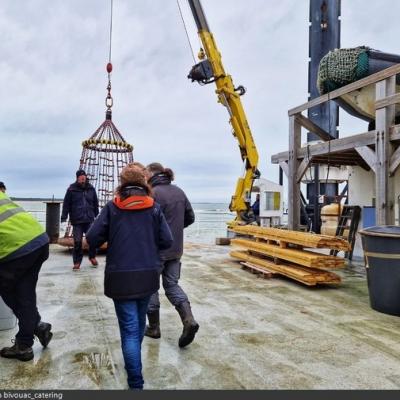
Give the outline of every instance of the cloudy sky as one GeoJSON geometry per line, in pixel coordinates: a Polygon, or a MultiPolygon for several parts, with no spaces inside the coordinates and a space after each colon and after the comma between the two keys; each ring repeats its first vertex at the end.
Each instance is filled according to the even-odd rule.
{"type": "MultiPolygon", "coordinates": [[[[0,0],[0,15],[1,55],[0,60],[1,114],[0,129],[0,180],[5,181],[11,196],[63,196],[67,185],[72,181],[79,162],[82,141],[90,136],[104,119],[104,102],[107,79],[105,70],[108,54],[109,0],[0,0]]],[[[229,201],[237,178],[243,170],[236,141],[231,134],[226,110],[216,102],[213,84],[203,88],[186,80],[193,61],[175,0],[114,0],[113,62],[114,72],[112,77],[114,102],[113,120],[128,142],[135,146],[134,158],[144,163],[159,161],[175,170],[178,184],[185,189],[193,201],[229,201]]],[[[278,180],[278,169],[270,163],[271,154],[286,150],[288,141],[287,110],[307,100],[308,14],[308,0],[203,0],[203,6],[221,52],[226,69],[233,77],[236,85],[243,84],[248,90],[247,96],[242,98],[260,155],[260,170],[267,179],[278,180]]],[[[396,0],[367,1],[363,0],[342,0],[342,47],[365,45],[387,52],[399,53],[397,17],[400,13],[400,2],[396,0]]],[[[185,0],[180,0],[195,52],[200,46],[185,0]]],[[[343,136],[355,123],[343,115],[341,121],[343,136]]],[[[359,132],[366,130],[361,123],[359,132]]]]}

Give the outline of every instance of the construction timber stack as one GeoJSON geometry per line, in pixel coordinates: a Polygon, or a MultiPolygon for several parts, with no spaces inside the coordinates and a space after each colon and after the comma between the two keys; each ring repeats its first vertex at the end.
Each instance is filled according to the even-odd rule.
{"type": "Polygon", "coordinates": [[[344,258],[324,254],[310,249],[324,249],[342,251],[346,252],[350,249],[350,245],[346,240],[336,237],[272,228],[266,228],[254,226],[237,226],[231,229],[239,236],[231,241],[231,246],[238,247],[231,252],[232,257],[240,260],[246,268],[258,273],[263,273],[268,276],[276,274],[288,277],[309,286],[314,286],[318,284],[339,284],[341,280],[340,276],[327,270],[343,268],[345,264],[344,258]]]}

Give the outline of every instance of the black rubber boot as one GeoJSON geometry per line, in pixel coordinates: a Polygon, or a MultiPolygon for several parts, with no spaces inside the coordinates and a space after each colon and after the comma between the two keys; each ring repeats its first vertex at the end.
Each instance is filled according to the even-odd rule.
{"type": "Polygon", "coordinates": [[[53,334],[51,331],[52,325],[48,323],[40,321],[37,326],[34,333],[40,341],[41,345],[45,348],[47,347],[52,338],[53,334]]]}
{"type": "Polygon", "coordinates": [[[19,343],[16,339],[15,342],[13,346],[11,347],[6,347],[0,350],[0,356],[4,358],[17,359],[21,361],[29,361],[33,359],[34,358],[34,354],[32,348],[32,347],[19,343]]]}
{"type": "Polygon", "coordinates": [[[161,337],[160,324],[159,314],[159,310],[156,311],[148,312],[147,315],[149,323],[146,327],[145,332],[145,336],[155,339],[159,339],[161,337]]]}
{"type": "Polygon", "coordinates": [[[181,348],[185,347],[191,343],[194,339],[196,334],[199,329],[199,324],[195,320],[193,316],[189,302],[185,302],[176,307],[176,308],[181,318],[183,325],[183,331],[178,343],[181,348]]]}

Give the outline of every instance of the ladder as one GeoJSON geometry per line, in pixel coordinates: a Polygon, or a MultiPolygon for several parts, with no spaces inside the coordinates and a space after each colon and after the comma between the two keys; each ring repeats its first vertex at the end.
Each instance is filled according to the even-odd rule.
{"type": "MultiPolygon", "coordinates": [[[[351,247],[350,251],[345,252],[345,258],[352,260],[357,231],[361,215],[361,208],[358,206],[352,206],[344,205],[339,220],[336,232],[336,236],[342,237],[350,243],[351,247]],[[347,231],[347,234],[344,232],[347,231]]],[[[331,250],[330,254],[336,256],[339,252],[336,250],[331,250]]]]}

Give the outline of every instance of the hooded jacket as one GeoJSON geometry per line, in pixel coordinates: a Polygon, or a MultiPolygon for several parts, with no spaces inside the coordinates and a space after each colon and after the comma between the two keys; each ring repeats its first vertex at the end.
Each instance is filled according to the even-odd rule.
{"type": "Polygon", "coordinates": [[[95,188],[88,182],[83,186],[75,182],[69,186],[69,187],[64,198],[61,219],[61,221],[66,221],[69,215],[71,224],[74,225],[88,223],[92,223],[99,213],[99,209],[98,200],[95,188]]]}
{"type": "Polygon", "coordinates": [[[126,300],[146,297],[156,292],[159,288],[159,270],[161,266],[159,251],[169,248],[173,241],[171,232],[159,205],[155,203],[153,199],[147,195],[144,189],[137,187],[126,187],[124,194],[129,196],[124,200],[117,196],[113,201],[107,203],[87,233],[86,238],[90,246],[99,247],[104,243],[108,242],[104,286],[105,295],[113,299],[126,300]]]}
{"type": "Polygon", "coordinates": [[[171,230],[174,240],[173,245],[167,250],[161,252],[161,256],[162,260],[172,260],[182,258],[183,250],[184,229],[195,222],[195,215],[190,203],[182,189],[175,185],[171,185],[171,179],[164,174],[156,174],[151,178],[149,182],[153,189],[154,196],[155,200],[159,203],[171,230]]]}

